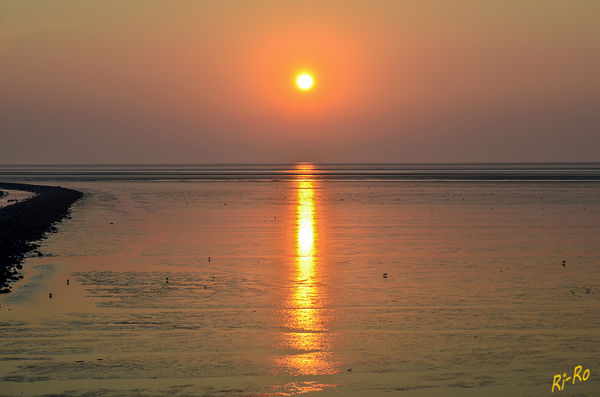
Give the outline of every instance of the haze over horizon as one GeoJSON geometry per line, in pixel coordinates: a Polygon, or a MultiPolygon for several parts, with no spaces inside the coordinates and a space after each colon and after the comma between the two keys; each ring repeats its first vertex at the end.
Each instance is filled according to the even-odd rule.
{"type": "Polygon", "coordinates": [[[0,164],[150,164],[341,162],[450,163],[505,162],[600,162],[600,22],[600,1],[454,2],[341,1],[317,2],[240,1],[235,3],[182,1],[65,1],[44,2],[0,0],[0,164]],[[293,84],[297,74],[309,70],[316,84],[303,93],[293,84]]]}

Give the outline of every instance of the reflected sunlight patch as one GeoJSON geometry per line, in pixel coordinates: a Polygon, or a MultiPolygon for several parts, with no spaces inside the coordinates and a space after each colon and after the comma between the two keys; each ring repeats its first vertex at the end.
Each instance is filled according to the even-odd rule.
{"type": "Polygon", "coordinates": [[[259,394],[262,396],[289,396],[314,392],[322,391],[326,389],[332,389],[338,386],[337,385],[331,384],[326,384],[314,381],[307,381],[303,382],[291,382],[286,384],[282,386],[279,385],[269,386],[265,388],[263,393],[259,394]]]}
{"type": "MultiPolygon", "coordinates": [[[[296,252],[295,265],[292,289],[283,322],[284,327],[298,332],[282,332],[282,356],[276,359],[277,366],[284,367],[290,374],[309,374],[314,375],[331,374],[339,372],[331,358],[330,346],[327,340],[327,326],[323,308],[323,296],[322,285],[319,278],[316,243],[318,239],[318,229],[316,219],[314,181],[307,179],[309,175],[300,175],[296,182],[297,188],[296,219],[296,252]]],[[[312,164],[300,164],[298,170],[312,170],[312,164]]],[[[308,387],[304,392],[320,390],[308,387]]]]}

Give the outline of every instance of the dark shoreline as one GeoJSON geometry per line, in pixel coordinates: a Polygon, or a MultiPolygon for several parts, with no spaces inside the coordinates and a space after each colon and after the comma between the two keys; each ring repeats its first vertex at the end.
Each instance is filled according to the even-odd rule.
{"type": "Polygon", "coordinates": [[[19,270],[26,253],[38,247],[37,241],[43,238],[47,233],[56,231],[54,224],[59,222],[69,214],[69,209],[72,204],[83,196],[81,192],[61,187],[23,184],[19,183],[0,183],[0,189],[22,190],[32,192],[36,195],[26,200],[0,208],[0,293],[10,292],[10,282],[20,279],[19,270]]]}

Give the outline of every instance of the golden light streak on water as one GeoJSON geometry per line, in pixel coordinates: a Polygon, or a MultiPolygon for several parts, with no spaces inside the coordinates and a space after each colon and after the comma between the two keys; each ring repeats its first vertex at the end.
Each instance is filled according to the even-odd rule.
{"type": "Polygon", "coordinates": [[[296,243],[293,281],[288,307],[288,313],[286,327],[290,330],[283,335],[285,348],[291,352],[283,358],[283,365],[291,372],[297,374],[328,374],[336,372],[330,359],[329,338],[326,319],[324,315],[325,297],[323,286],[323,281],[319,272],[319,257],[318,253],[319,229],[315,200],[315,182],[307,175],[301,175],[295,182],[297,190],[296,215],[296,243]]]}
{"type": "Polygon", "coordinates": [[[315,215],[314,188],[312,180],[299,180],[297,188],[297,230],[296,265],[295,286],[292,299],[294,310],[293,322],[294,328],[311,331],[322,329],[318,316],[319,312],[315,307],[318,302],[319,294],[315,240],[318,236],[316,232],[315,215]]]}

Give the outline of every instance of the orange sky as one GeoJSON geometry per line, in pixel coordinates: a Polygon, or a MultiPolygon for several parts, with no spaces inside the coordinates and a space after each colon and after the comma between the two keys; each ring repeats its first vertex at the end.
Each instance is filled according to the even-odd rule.
{"type": "Polygon", "coordinates": [[[226,2],[182,1],[54,1],[0,0],[0,163],[141,163],[284,162],[307,161],[334,162],[373,161],[411,162],[552,161],[600,161],[600,30],[598,1],[411,1],[336,1],[318,2],[244,1],[226,2]],[[316,85],[308,92],[300,92],[293,84],[299,71],[311,71],[316,85]]]}

